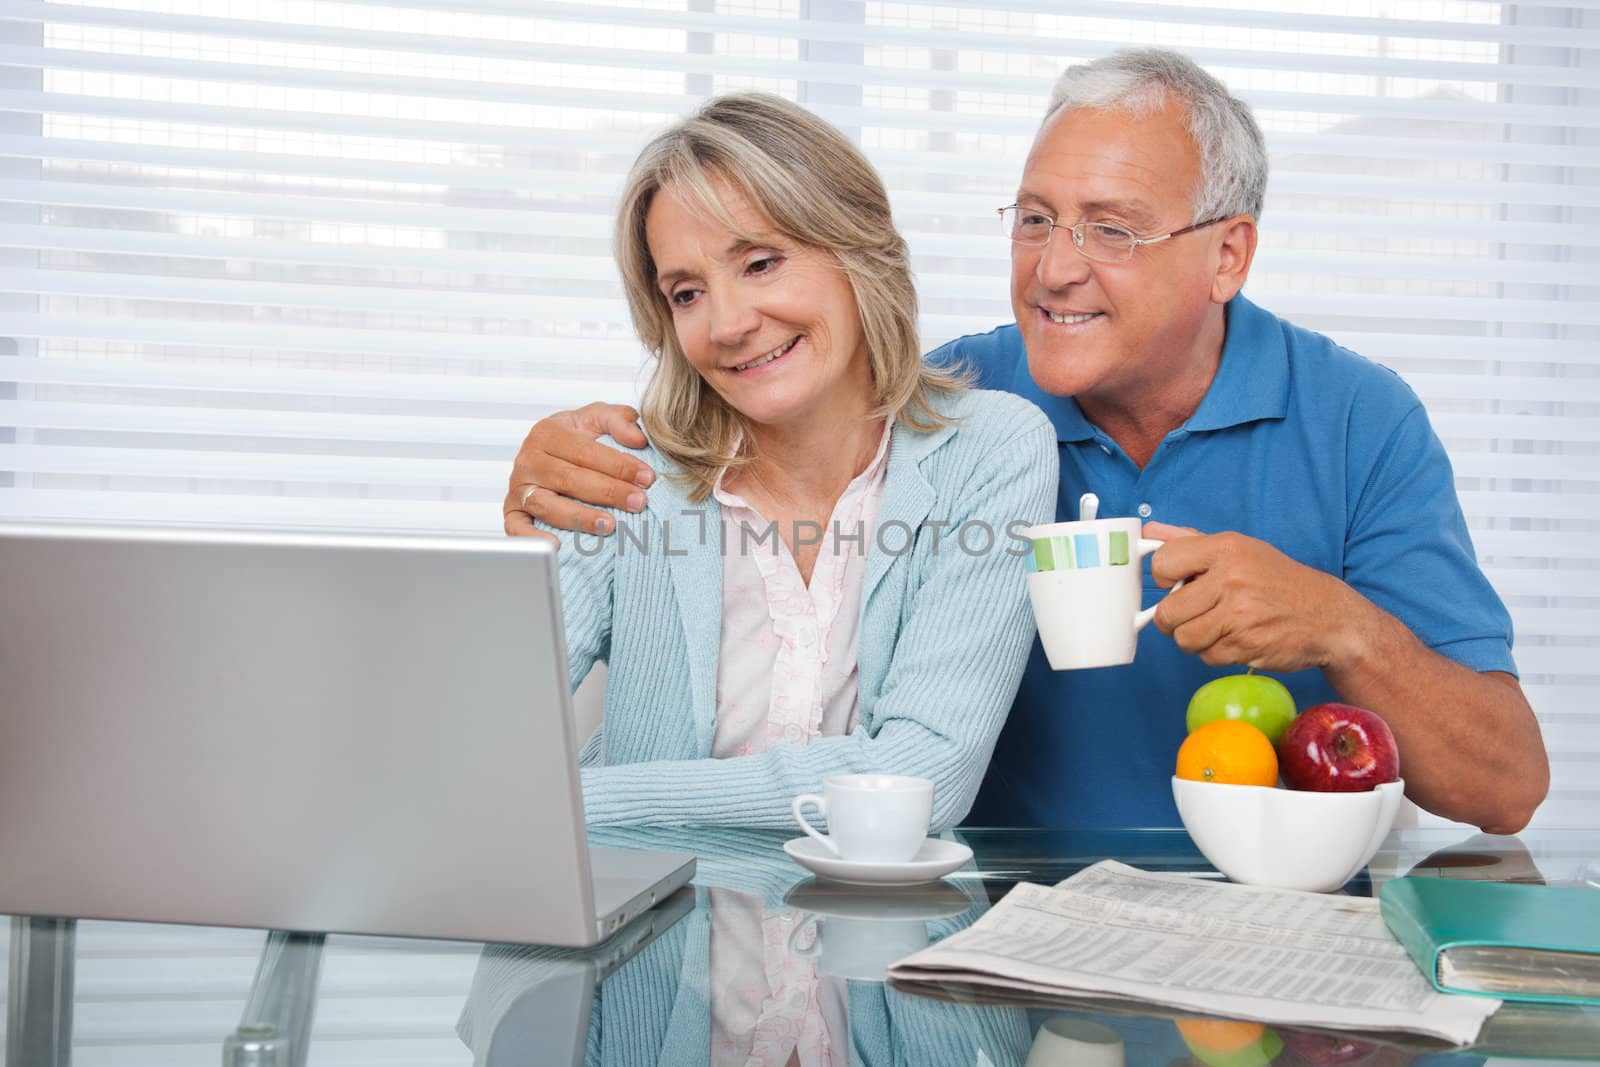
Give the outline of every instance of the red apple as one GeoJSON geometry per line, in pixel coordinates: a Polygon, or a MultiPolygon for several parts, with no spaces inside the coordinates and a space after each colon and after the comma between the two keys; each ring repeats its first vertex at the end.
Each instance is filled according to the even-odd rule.
{"type": "Polygon", "coordinates": [[[1289,1054],[1278,1061],[1276,1067],[1331,1067],[1335,1065],[1353,1065],[1370,1061],[1376,1057],[1379,1047],[1370,1043],[1335,1035],[1285,1029],[1280,1032],[1282,1042],[1289,1054]]]}
{"type": "Polygon", "coordinates": [[[1366,791],[1399,778],[1399,756],[1396,742],[1385,720],[1371,711],[1340,703],[1323,703],[1304,710],[1289,726],[1278,746],[1280,774],[1285,785],[1291,789],[1336,792],[1366,791]]]}

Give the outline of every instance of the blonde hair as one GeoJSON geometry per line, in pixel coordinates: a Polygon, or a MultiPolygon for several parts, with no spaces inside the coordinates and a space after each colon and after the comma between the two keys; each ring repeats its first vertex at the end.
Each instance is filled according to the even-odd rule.
{"type": "Polygon", "coordinates": [[[949,422],[935,405],[935,395],[958,392],[967,386],[961,374],[924,365],[917,328],[917,304],[906,243],[894,227],[885,187],[869,162],[841,133],[800,106],[764,93],[735,93],[715,98],[653,139],[636,159],[621,196],[615,236],[615,254],[636,332],[657,363],[643,394],[642,417],[645,428],[659,452],[682,467],[694,501],[705,500],[722,468],[739,466],[753,459],[747,421],[702,380],[679,347],[668,302],[657,286],[657,270],[646,240],[646,219],[655,194],[667,188],[738,235],[748,238],[716,195],[718,181],[739,192],[773,228],[801,244],[829,253],[847,278],[853,293],[868,354],[873,389],[871,418],[894,417],[916,430],[931,430],[949,422]]]}

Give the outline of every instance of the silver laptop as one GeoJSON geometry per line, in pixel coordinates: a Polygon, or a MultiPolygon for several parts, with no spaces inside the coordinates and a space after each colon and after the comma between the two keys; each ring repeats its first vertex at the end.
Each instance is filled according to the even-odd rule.
{"type": "Polygon", "coordinates": [[[0,525],[0,912],[583,946],[598,943],[693,876],[690,855],[587,847],[554,549],[544,541],[0,525]]]}

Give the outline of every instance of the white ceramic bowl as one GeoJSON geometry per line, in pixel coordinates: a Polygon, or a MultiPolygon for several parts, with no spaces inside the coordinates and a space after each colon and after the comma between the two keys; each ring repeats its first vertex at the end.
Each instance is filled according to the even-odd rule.
{"type": "Polygon", "coordinates": [[[1197,848],[1217,869],[1236,883],[1324,892],[1341,888],[1369,862],[1393,824],[1403,793],[1403,781],[1387,783],[1365,792],[1335,793],[1201,782],[1173,777],[1172,786],[1179,814],[1197,848]]]}

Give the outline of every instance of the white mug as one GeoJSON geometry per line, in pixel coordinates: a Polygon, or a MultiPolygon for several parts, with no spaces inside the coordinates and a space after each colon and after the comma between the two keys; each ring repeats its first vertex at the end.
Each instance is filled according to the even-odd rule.
{"type": "Polygon", "coordinates": [[[1024,1067],[1123,1067],[1125,1055],[1123,1038],[1117,1030],[1092,1020],[1066,1016],[1057,1016],[1046,1020],[1037,1031],[1024,1067]]]}
{"type": "Polygon", "coordinates": [[[1133,663],[1138,633],[1152,620],[1156,607],[1140,610],[1143,585],[1140,562],[1165,542],[1140,537],[1141,523],[1136,517],[1055,523],[1024,529],[1023,536],[1029,540],[1027,585],[1041,640],[1052,670],[1106,667],[1133,663]]]}
{"type": "Polygon", "coordinates": [[[900,863],[913,859],[927,838],[934,784],[927,778],[878,774],[843,774],[824,779],[822,795],[804,794],[795,797],[790,810],[802,829],[836,855],[849,862],[900,863]],[[803,807],[814,806],[828,821],[830,834],[823,835],[804,818],[803,807]]]}

